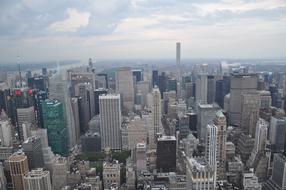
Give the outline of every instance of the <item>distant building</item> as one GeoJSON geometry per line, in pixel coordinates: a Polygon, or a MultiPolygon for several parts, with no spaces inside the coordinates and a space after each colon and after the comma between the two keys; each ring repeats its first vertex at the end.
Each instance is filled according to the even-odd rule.
{"type": "Polygon", "coordinates": [[[173,136],[161,136],[163,137],[159,137],[157,141],[157,154],[156,167],[159,172],[172,172],[176,171],[176,138],[173,136]]]}
{"type": "Polygon", "coordinates": [[[138,172],[147,170],[147,161],[146,150],[147,152],[146,148],[146,144],[144,143],[138,143],[136,146],[135,154],[136,164],[136,169],[138,172]]]}
{"type": "Polygon", "coordinates": [[[133,110],[134,102],[134,92],[133,79],[131,69],[130,67],[121,67],[117,70],[116,75],[116,92],[120,94],[123,105],[128,111],[132,111],[133,110]]]}
{"type": "Polygon", "coordinates": [[[24,189],[27,190],[52,190],[51,179],[50,180],[50,175],[49,171],[45,171],[41,168],[37,168],[39,169],[32,170],[31,172],[26,173],[23,179],[24,183],[24,189]]]}
{"type": "Polygon", "coordinates": [[[33,125],[33,127],[36,123],[36,119],[35,115],[34,106],[31,107],[25,108],[18,108],[17,111],[17,122],[20,134],[19,135],[20,139],[23,140],[24,140],[24,139],[23,135],[24,137],[23,131],[22,124],[27,123],[29,123],[33,125]]]}

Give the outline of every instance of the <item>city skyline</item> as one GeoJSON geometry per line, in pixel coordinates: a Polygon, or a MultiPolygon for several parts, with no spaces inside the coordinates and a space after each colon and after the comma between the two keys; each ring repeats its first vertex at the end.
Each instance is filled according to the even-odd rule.
{"type": "Polygon", "coordinates": [[[87,1],[83,3],[77,0],[72,2],[68,1],[24,0],[0,1],[0,51],[1,61],[10,62],[17,62],[19,55],[22,62],[29,61],[45,61],[69,59],[78,59],[85,60],[89,57],[95,57],[99,59],[148,59],[173,58],[175,54],[174,44],[179,40],[182,44],[182,59],[191,58],[262,58],[285,57],[284,53],[286,37],[286,29],[285,25],[286,17],[286,2],[282,0],[261,1],[229,0],[207,1],[191,1],[133,0],[87,1]]]}

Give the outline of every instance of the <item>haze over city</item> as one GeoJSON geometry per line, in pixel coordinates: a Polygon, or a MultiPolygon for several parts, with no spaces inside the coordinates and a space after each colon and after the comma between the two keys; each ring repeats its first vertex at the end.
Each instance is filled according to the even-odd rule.
{"type": "Polygon", "coordinates": [[[1,0],[0,5],[0,51],[1,63],[10,62],[17,62],[17,56],[20,56],[23,62],[38,61],[71,60],[69,59],[86,60],[90,57],[95,57],[100,60],[107,59],[172,59],[175,52],[173,44],[178,41],[182,41],[182,58],[278,58],[285,58],[286,40],[286,0],[171,0],[88,0],[84,1],[76,0],[71,1],[67,0],[1,0]]]}

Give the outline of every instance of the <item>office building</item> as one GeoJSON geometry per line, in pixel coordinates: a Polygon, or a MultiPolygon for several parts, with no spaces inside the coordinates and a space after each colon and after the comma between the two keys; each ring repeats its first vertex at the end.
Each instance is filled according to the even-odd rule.
{"type": "Polygon", "coordinates": [[[121,118],[121,105],[120,101],[121,97],[119,94],[106,94],[108,95],[103,95],[99,96],[100,119],[100,123],[101,131],[100,129],[101,137],[101,145],[102,149],[110,148],[113,149],[121,149],[121,131],[120,131],[122,119],[121,118]]]}
{"type": "Polygon", "coordinates": [[[146,143],[138,143],[136,146],[135,152],[136,168],[137,172],[143,171],[147,170],[147,159],[146,153],[147,149],[146,151],[147,146],[146,148],[146,143]]]}
{"type": "Polygon", "coordinates": [[[22,127],[24,123],[28,123],[35,127],[36,123],[36,120],[35,113],[33,105],[32,107],[24,108],[18,108],[17,111],[17,122],[18,128],[20,133],[19,136],[21,140],[24,140],[24,132],[22,127]]]}
{"type": "Polygon", "coordinates": [[[274,154],[273,164],[272,175],[270,179],[270,184],[269,182],[270,188],[267,189],[286,189],[286,158],[283,154],[279,153],[275,153],[277,154],[274,154]]]}
{"type": "Polygon", "coordinates": [[[227,130],[226,117],[222,112],[221,110],[217,112],[214,120],[214,124],[217,128],[217,178],[220,179],[225,179],[226,165],[226,146],[227,134],[227,130]]]}
{"type": "Polygon", "coordinates": [[[286,117],[272,116],[270,122],[270,132],[269,137],[270,143],[275,151],[279,152],[284,151],[284,149],[286,138],[286,117]]]}
{"type": "Polygon", "coordinates": [[[224,108],[224,98],[230,91],[230,77],[228,76],[224,76],[223,79],[217,80],[216,83],[215,98],[215,102],[219,104],[218,105],[222,108],[224,108]]]}
{"type": "Polygon", "coordinates": [[[139,81],[136,86],[138,94],[139,93],[141,93],[142,97],[142,101],[141,104],[143,107],[147,106],[147,96],[150,91],[150,82],[148,81],[139,81]]]}
{"type": "Polygon", "coordinates": [[[153,88],[156,84],[158,87],[158,70],[153,70],[152,73],[152,86],[153,88]]]}
{"type": "Polygon", "coordinates": [[[132,73],[130,67],[122,67],[118,69],[116,73],[116,92],[120,94],[122,99],[123,107],[127,109],[128,111],[132,111],[133,110],[134,102],[134,90],[132,73]]]}
{"type": "Polygon", "coordinates": [[[155,137],[157,133],[159,133],[162,127],[161,120],[161,113],[162,115],[161,108],[161,100],[159,88],[155,86],[155,87],[152,92],[152,96],[150,96],[150,98],[151,100],[147,102],[150,102],[151,114],[151,119],[152,123],[150,127],[149,136],[150,134],[149,141],[150,145],[154,148],[155,140],[156,139],[155,137]]]}
{"type": "Polygon", "coordinates": [[[67,175],[68,167],[66,158],[64,157],[57,156],[55,159],[53,166],[52,180],[53,190],[60,190],[67,185],[67,175]]]}
{"type": "Polygon", "coordinates": [[[199,74],[201,75],[198,75],[198,77],[196,81],[196,94],[195,99],[197,103],[201,103],[206,104],[207,102],[207,98],[208,92],[207,94],[208,88],[208,80],[207,75],[203,74],[199,74]]]}
{"type": "Polygon", "coordinates": [[[216,84],[215,76],[211,75],[208,75],[207,78],[207,103],[210,104],[214,103],[215,101],[215,93],[216,88],[215,84],[216,84]]]}
{"type": "Polygon", "coordinates": [[[65,155],[68,153],[68,133],[65,119],[64,114],[63,104],[58,101],[59,100],[52,100],[48,99],[43,102],[42,107],[43,114],[44,128],[47,129],[48,137],[48,141],[54,153],[58,154],[65,155]]]}
{"type": "Polygon", "coordinates": [[[165,72],[162,72],[161,75],[158,76],[158,87],[161,94],[161,98],[163,98],[163,93],[166,92],[167,88],[167,83],[168,77],[167,77],[165,72]]]}
{"type": "Polygon", "coordinates": [[[242,93],[241,98],[242,103],[241,107],[242,111],[241,116],[241,120],[240,122],[242,127],[246,133],[247,134],[251,135],[254,139],[255,135],[255,131],[256,124],[259,118],[259,113],[261,101],[260,103],[260,94],[257,92],[249,92],[247,93],[242,93]]]}
{"type": "Polygon", "coordinates": [[[176,44],[176,66],[177,72],[176,70],[177,74],[178,79],[177,77],[177,79],[180,83],[181,79],[181,44],[182,43],[178,42],[176,44]]]}
{"type": "Polygon", "coordinates": [[[206,128],[208,124],[213,124],[213,121],[218,110],[220,110],[219,106],[216,104],[200,104],[198,105],[197,120],[197,124],[198,138],[204,141],[206,140],[206,135],[207,133],[206,128]]]}
{"type": "Polygon", "coordinates": [[[73,117],[75,130],[70,131],[72,132],[71,136],[74,138],[76,143],[78,144],[80,140],[80,114],[79,110],[80,112],[79,105],[79,99],[74,97],[72,97],[71,99],[70,97],[72,111],[73,113],[74,119],[73,117]]]}
{"type": "Polygon", "coordinates": [[[41,168],[39,168],[34,170],[33,170],[24,175],[23,182],[24,180],[24,190],[52,190],[52,186],[51,182],[50,173],[49,171],[45,171],[41,168]]]}
{"type": "Polygon", "coordinates": [[[205,159],[201,157],[189,158],[187,156],[187,162],[186,167],[187,167],[186,171],[187,181],[187,188],[185,189],[196,190],[215,190],[215,188],[213,170],[205,159]]]}
{"type": "Polygon", "coordinates": [[[254,74],[234,74],[231,76],[230,89],[230,97],[229,114],[230,124],[236,126],[241,126],[242,104],[243,106],[242,99],[242,93],[255,92],[256,92],[257,88],[257,76],[254,74]]]}
{"type": "Polygon", "coordinates": [[[219,150],[218,145],[219,147],[218,138],[218,128],[217,126],[213,124],[214,125],[207,125],[207,132],[206,149],[206,159],[209,165],[213,170],[214,174],[214,183],[216,183],[217,176],[218,152],[219,150]]]}
{"type": "Polygon", "coordinates": [[[143,71],[139,69],[137,70],[132,70],[132,75],[134,80],[135,78],[134,82],[136,83],[143,80],[143,71]]]}
{"type": "Polygon", "coordinates": [[[28,161],[29,169],[41,168],[44,167],[44,161],[42,149],[41,141],[39,137],[36,136],[30,137],[25,141],[22,143],[23,151],[27,157],[28,161]]]}
{"type": "Polygon", "coordinates": [[[12,182],[13,188],[15,190],[23,190],[24,186],[23,178],[25,174],[29,173],[28,164],[27,156],[22,152],[17,152],[15,153],[9,157],[8,161],[9,165],[12,182]]]}
{"type": "Polygon", "coordinates": [[[157,139],[157,154],[156,167],[159,173],[160,172],[175,172],[176,170],[176,138],[173,136],[162,136],[157,139]]]}
{"type": "Polygon", "coordinates": [[[100,89],[96,89],[94,92],[94,94],[95,102],[94,100],[95,106],[95,115],[98,115],[99,113],[99,96],[105,94],[107,94],[108,90],[107,92],[107,89],[99,88],[100,89]]]}

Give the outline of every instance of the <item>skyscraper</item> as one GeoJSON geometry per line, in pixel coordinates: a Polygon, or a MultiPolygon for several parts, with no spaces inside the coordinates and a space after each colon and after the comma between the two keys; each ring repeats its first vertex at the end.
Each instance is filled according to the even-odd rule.
{"type": "Polygon", "coordinates": [[[27,174],[29,170],[28,168],[28,164],[27,157],[23,152],[17,152],[15,153],[9,157],[8,161],[12,180],[13,188],[15,190],[23,190],[24,186],[23,178],[25,174],[27,174]]]}
{"type": "Polygon", "coordinates": [[[218,144],[219,146],[218,139],[218,127],[215,125],[207,125],[207,133],[206,150],[206,159],[209,165],[213,170],[214,172],[214,184],[216,184],[217,173],[218,153],[218,144]]]}
{"type": "Polygon", "coordinates": [[[68,153],[68,134],[64,115],[63,104],[61,103],[57,100],[52,100],[48,99],[43,102],[42,107],[43,114],[44,126],[47,130],[48,136],[48,141],[54,153],[58,154],[65,155],[68,153]]]}
{"type": "Polygon", "coordinates": [[[237,126],[241,126],[242,105],[242,93],[253,92],[257,91],[257,76],[254,74],[234,74],[231,76],[230,91],[230,101],[229,110],[230,124],[233,125],[237,126]]]}
{"type": "Polygon", "coordinates": [[[133,110],[134,102],[134,93],[133,78],[132,74],[131,69],[130,67],[122,67],[118,69],[116,73],[116,92],[120,94],[122,99],[123,107],[125,107],[128,111],[132,111],[133,110]]]}
{"type": "Polygon", "coordinates": [[[198,76],[198,77],[196,81],[196,96],[195,96],[197,104],[198,103],[205,103],[203,104],[207,103],[207,98],[208,82],[207,75],[205,74],[201,74],[199,75],[198,76]]]}
{"type": "Polygon", "coordinates": [[[120,95],[118,94],[106,94],[108,95],[103,95],[99,96],[99,100],[100,120],[100,125],[101,131],[100,129],[101,137],[101,143],[102,149],[108,148],[115,149],[121,149],[121,130],[120,132],[121,124],[121,110],[120,95]]]}
{"type": "Polygon", "coordinates": [[[160,132],[160,128],[162,127],[161,120],[161,98],[159,89],[156,85],[152,92],[152,96],[150,96],[151,115],[152,117],[152,126],[151,124],[149,133],[150,135],[149,139],[149,143],[152,149],[156,147],[154,146],[156,134],[160,132]]]}
{"type": "Polygon", "coordinates": [[[270,127],[270,132],[269,137],[270,143],[273,147],[274,150],[280,152],[278,151],[283,152],[284,150],[284,149],[286,138],[286,117],[271,116],[270,127]]]}
{"type": "Polygon", "coordinates": [[[52,190],[51,180],[50,176],[50,172],[49,171],[45,171],[41,168],[37,168],[39,169],[32,170],[31,172],[26,173],[23,179],[24,183],[24,190],[52,190]]]}
{"type": "Polygon", "coordinates": [[[6,114],[4,110],[2,110],[0,122],[0,145],[3,146],[9,147],[12,146],[12,126],[9,119],[8,119],[6,114]]]}
{"type": "Polygon", "coordinates": [[[24,140],[23,134],[24,132],[23,133],[23,129],[22,127],[23,123],[28,123],[34,125],[36,124],[36,119],[35,115],[34,106],[26,108],[18,108],[17,111],[17,121],[19,132],[20,133],[19,136],[21,140],[24,140]]]}
{"type": "Polygon", "coordinates": [[[178,42],[176,44],[176,59],[177,75],[177,79],[180,83],[181,79],[181,67],[180,69],[181,65],[181,44],[182,43],[178,42]]]}
{"type": "Polygon", "coordinates": [[[241,96],[242,105],[241,106],[242,111],[241,114],[241,122],[240,120],[241,126],[247,134],[251,135],[254,139],[255,135],[255,129],[257,122],[259,118],[260,102],[261,104],[260,98],[260,94],[257,92],[249,92],[245,93],[242,93],[241,96]]]}
{"type": "Polygon", "coordinates": [[[217,130],[217,150],[218,148],[217,155],[217,175],[218,179],[223,179],[225,178],[226,166],[226,146],[227,134],[227,130],[226,117],[222,112],[221,110],[217,112],[214,121],[215,126],[216,124],[217,130]]]}

